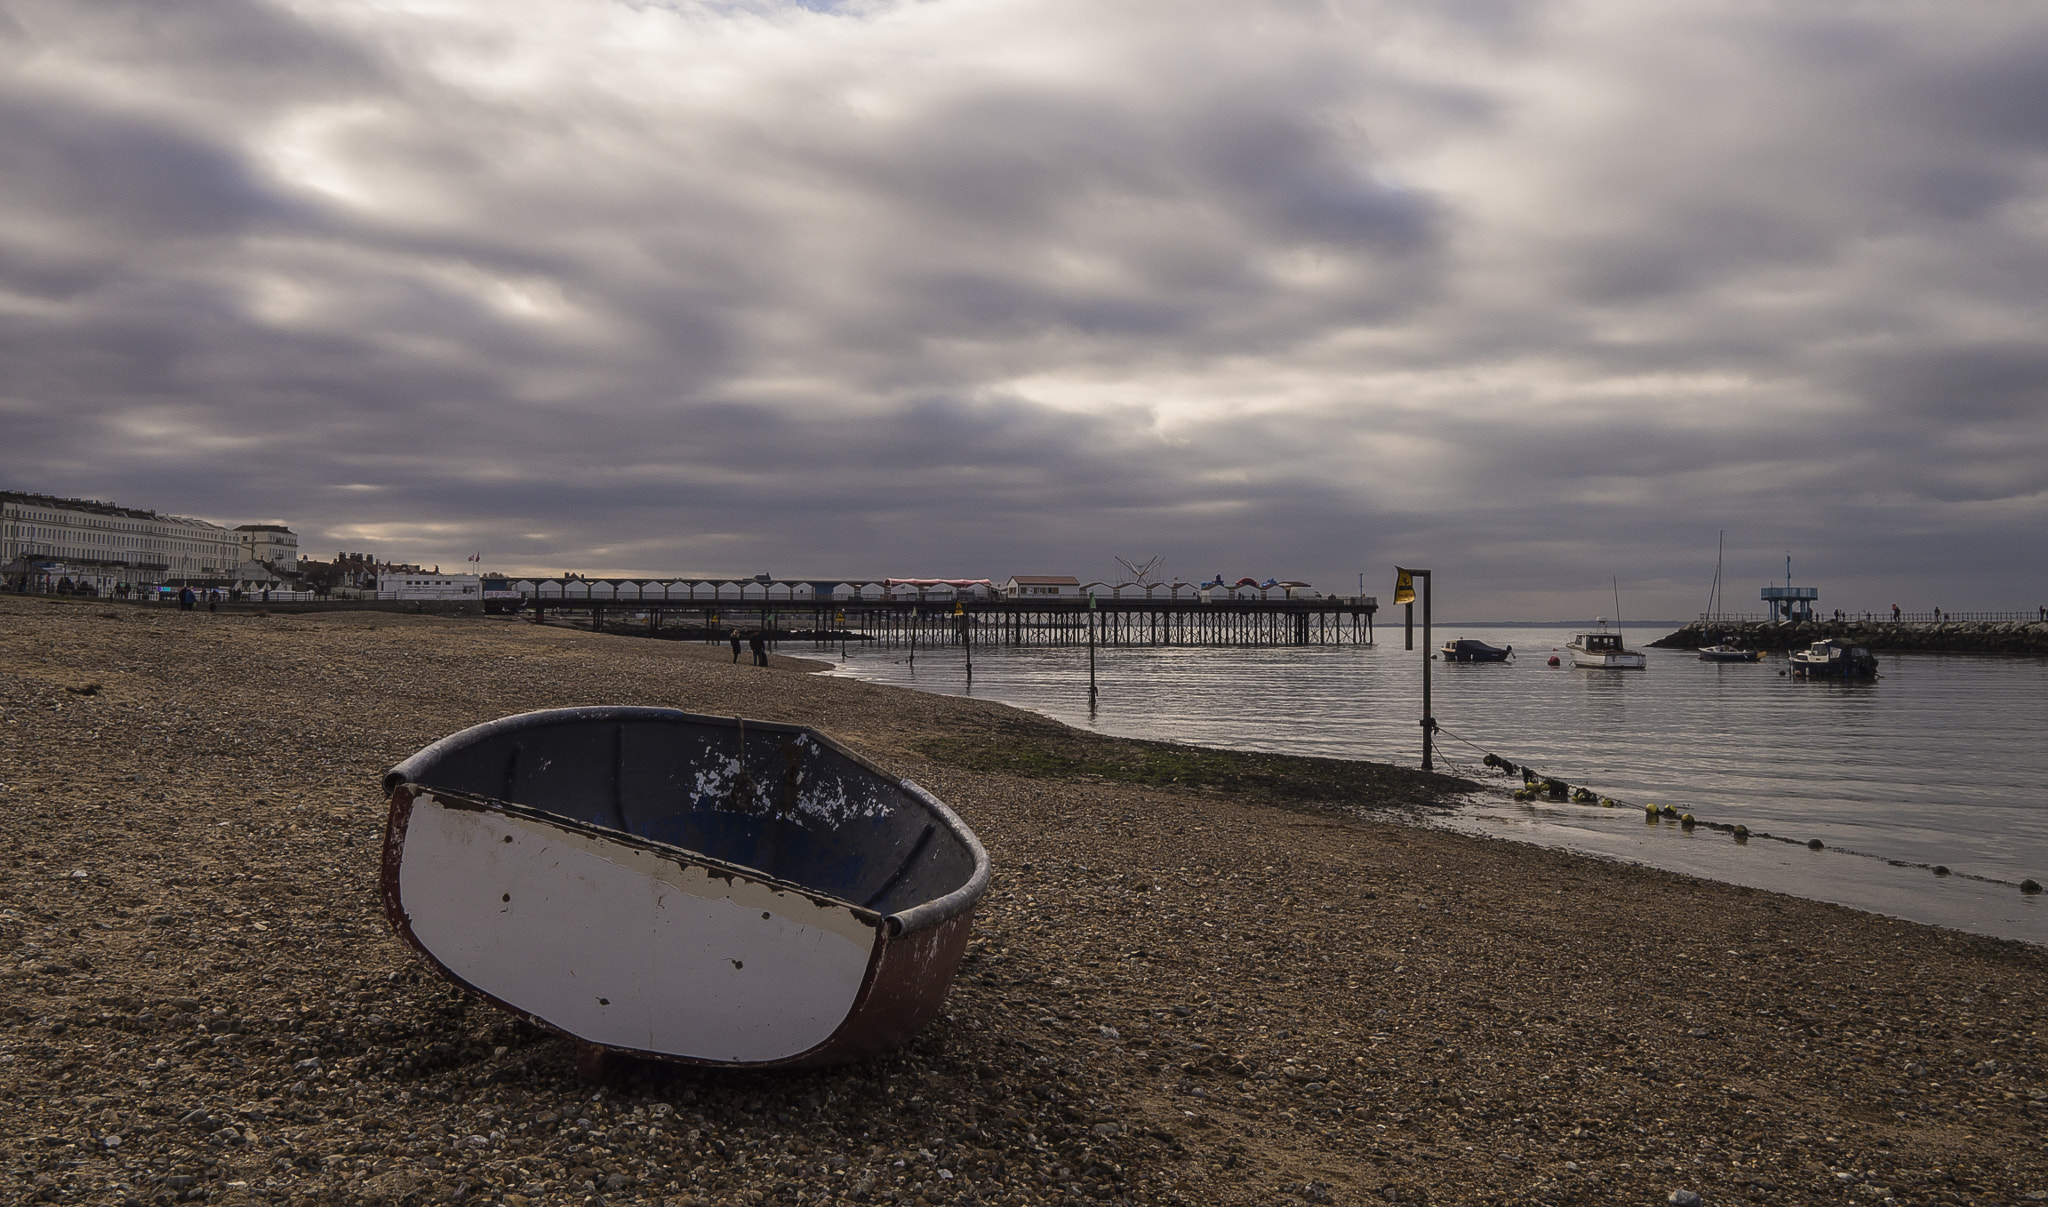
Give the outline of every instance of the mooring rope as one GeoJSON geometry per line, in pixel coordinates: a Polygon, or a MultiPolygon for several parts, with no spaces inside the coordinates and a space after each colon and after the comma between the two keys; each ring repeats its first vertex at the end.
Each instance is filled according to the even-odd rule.
{"type": "MultiPolygon", "coordinates": [[[[1866,858],[1879,859],[1894,866],[1933,870],[1938,875],[1953,875],[1984,883],[2012,886],[2012,882],[1978,875],[1952,873],[1944,864],[1911,863],[1841,847],[1832,847],[1818,839],[1802,840],[1749,829],[1746,825],[1701,821],[1671,805],[1644,802],[1640,807],[1627,800],[1601,794],[1589,787],[1498,756],[1481,745],[1438,724],[1431,726],[1435,734],[1452,739],[1482,756],[1478,767],[1469,772],[1474,779],[1491,773],[1507,779],[1520,778],[1523,785],[1510,793],[1516,801],[1552,800],[1611,808],[1641,808],[1648,821],[1675,820],[1685,832],[1700,827],[1729,834],[1740,844],[1753,838],[1834,851],[1866,858]]],[[[2022,893],[2042,893],[2043,886],[2029,877],[2016,884],[2022,893]]],[[[1443,757],[1440,747],[1438,753],[1444,763],[1464,771],[1468,765],[1443,757]]]]}

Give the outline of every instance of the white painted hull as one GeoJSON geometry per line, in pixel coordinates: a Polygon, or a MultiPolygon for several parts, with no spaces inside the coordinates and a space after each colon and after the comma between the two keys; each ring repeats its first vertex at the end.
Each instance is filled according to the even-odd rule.
{"type": "Polygon", "coordinates": [[[542,1019],[585,1044],[718,1063],[765,1063],[789,1060],[824,1043],[850,1015],[879,942],[881,918],[777,886],[531,817],[441,799],[428,792],[414,799],[403,836],[398,885],[410,934],[457,979],[520,1013],[542,1019]]]}
{"type": "Polygon", "coordinates": [[[722,1066],[816,1066],[864,1058],[901,1042],[936,1016],[963,955],[988,877],[987,855],[969,829],[935,797],[804,728],[624,705],[531,712],[480,725],[436,742],[385,773],[389,806],[381,877],[385,908],[397,932],[448,979],[533,1022],[576,1040],[579,1068],[594,1078],[612,1053],[722,1066]]]}
{"type": "Polygon", "coordinates": [[[1616,653],[1589,652],[1575,647],[1569,647],[1575,667],[1598,669],[1646,669],[1647,660],[1645,655],[1639,652],[1627,651],[1616,653]]]}

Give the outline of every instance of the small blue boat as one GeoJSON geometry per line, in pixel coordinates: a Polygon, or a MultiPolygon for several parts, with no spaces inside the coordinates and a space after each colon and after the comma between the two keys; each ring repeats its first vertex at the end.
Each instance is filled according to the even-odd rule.
{"type": "Polygon", "coordinates": [[[1475,639],[1457,639],[1444,643],[1439,654],[1444,662],[1503,662],[1509,660],[1512,654],[1512,646],[1496,647],[1475,639]]]}

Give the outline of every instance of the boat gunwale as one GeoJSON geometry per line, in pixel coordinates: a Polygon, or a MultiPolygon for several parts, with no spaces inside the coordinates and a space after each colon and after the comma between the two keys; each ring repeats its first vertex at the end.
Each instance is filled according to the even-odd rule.
{"type": "Polygon", "coordinates": [[[432,742],[387,770],[382,781],[387,801],[401,786],[482,809],[500,807],[509,812],[702,865],[854,911],[857,916],[877,919],[893,938],[928,929],[972,909],[986,893],[990,878],[990,860],[980,840],[950,808],[916,782],[891,773],[817,729],[802,725],[696,713],[650,706],[602,705],[528,711],[472,726],[432,742]],[[950,892],[885,916],[756,868],[614,828],[584,823],[541,808],[438,787],[418,777],[441,759],[473,744],[508,734],[565,724],[630,722],[696,723],[808,737],[898,790],[922,808],[966,848],[974,868],[964,883],[950,892]]]}

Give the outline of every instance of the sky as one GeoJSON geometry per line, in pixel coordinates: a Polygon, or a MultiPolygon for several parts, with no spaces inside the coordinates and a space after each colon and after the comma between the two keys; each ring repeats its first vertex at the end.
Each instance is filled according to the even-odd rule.
{"type": "Polygon", "coordinates": [[[1390,598],[1395,564],[1432,568],[1439,616],[1556,619],[1692,616],[1706,606],[1722,536],[1731,611],[1786,570],[1831,608],[2034,609],[2048,597],[2048,10],[2037,4],[1132,0],[607,3],[603,0],[0,0],[0,488],[103,500],[228,523],[286,521],[311,557],[358,551],[452,568],[479,551],[488,570],[599,575],[1118,577],[1114,558],[1161,559],[1167,578],[1275,577],[1390,598]]]}

